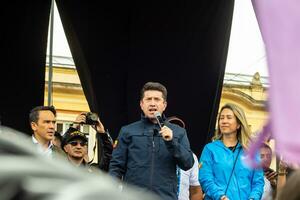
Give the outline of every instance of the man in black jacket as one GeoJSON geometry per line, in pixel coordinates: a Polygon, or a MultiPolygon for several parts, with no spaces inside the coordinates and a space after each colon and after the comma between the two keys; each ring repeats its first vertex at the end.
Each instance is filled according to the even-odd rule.
{"type": "Polygon", "coordinates": [[[110,164],[109,173],[113,176],[124,179],[125,182],[145,188],[152,191],[160,196],[164,200],[177,200],[177,188],[176,165],[178,165],[181,169],[186,170],[190,169],[193,165],[194,161],[185,129],[173,124],[165,122],[161,128],[154,114],[158,112],[162,114],[166,108],[167,104],[167,90],[162,84],[154,82],[147,82],[141,90],[140,106],[143,113],[141,120],[123,127],[120,132],[112,157],[110,164]]]}

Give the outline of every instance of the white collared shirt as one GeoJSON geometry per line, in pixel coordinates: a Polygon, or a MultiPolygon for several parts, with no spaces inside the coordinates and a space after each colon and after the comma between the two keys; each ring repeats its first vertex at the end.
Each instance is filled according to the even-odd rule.
{"type": "Polygon", "coordinates": [[[33,134],[32,136],[32,140],[35,145],[36,143],[36,145],[38,152],[47,157],[52,157],[52,153],[53,145],[52,141],[50,141],[48,146],[47,149],[43,148],[41,144],[38,142],[34,136],[33,134]]]}
{"type": "Polygon", "coordinates": [[[195,154],[193,154],[194,162],[194,164],[192,168],[186,171],[182,170],[183,169],[178,168],[179,170],[178,179],[179,183],[178,188],[178,200],[189,200],[189,190],[190,186],[199,186],[200,184],[198,178],[199,167],[198,166],[198,160],[195,154]]]}
{"type": "Polygon", "coordinates": [[[265,182],[264,188],[264,192],[262,196],[262,200],[271,200],[273,199],[272,194],[273,190],[269,180],[264,176],[264,184],[265,182]]]}

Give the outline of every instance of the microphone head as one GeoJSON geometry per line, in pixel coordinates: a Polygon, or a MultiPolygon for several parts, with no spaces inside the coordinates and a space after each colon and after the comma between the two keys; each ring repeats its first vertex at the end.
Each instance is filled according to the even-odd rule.
{"type": "Polygon", "coordinates": [[[158,111],[157,110],[154,114],[154,115],[156,118],[161,117],[161,113],[158,111]]]}
{"type": "Polygon", "coordinates": [[[160,112],[156,111],[154,114],[155,117],[160,127],[163,127],[164,125],[164,121],[162,117],[160,112]]]}

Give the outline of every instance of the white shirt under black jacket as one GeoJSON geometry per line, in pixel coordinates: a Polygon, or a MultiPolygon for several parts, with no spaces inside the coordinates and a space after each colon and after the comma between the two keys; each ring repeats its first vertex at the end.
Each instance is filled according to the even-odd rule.
{"type": "Polygon", "coordinates": [[[41,146],[43,145],[40,145],[34,136],[33,134],[32,136],[32,140],[34,144],[35,144],[38,151],[38,152],[47,157],[51,157],[50,158],[52,157],[52,153],[53,145],[51,141],[50,141],[48,146],[47,149],[45,149],[41,146]]]}
{"type": "Polygon", "coordinates": [[[189,190],[190,186],[199,186],[200,184],[198,178],[199,169],[198,164],[198,160],[195,154],[193,154],[194,162],[194,164],[192,168],[186,171],[183,170],[178,168],[177,172],[180,172],[176,175],[178,175],[178,183],[179,181],[178,188],[178,200],[189,200],[189,190]]]}

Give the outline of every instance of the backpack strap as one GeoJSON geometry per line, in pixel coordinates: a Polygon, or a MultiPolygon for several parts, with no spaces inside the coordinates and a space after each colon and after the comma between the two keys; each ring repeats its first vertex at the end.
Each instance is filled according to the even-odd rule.
{"type": "Polygon", "coordinates": [[[165,121],[173,123],[178,125],[183,128],[185,128],[185,124],[184,121],[179,118],[175,116],[170,116],[172,117],[168,117],[165,121]]]}

